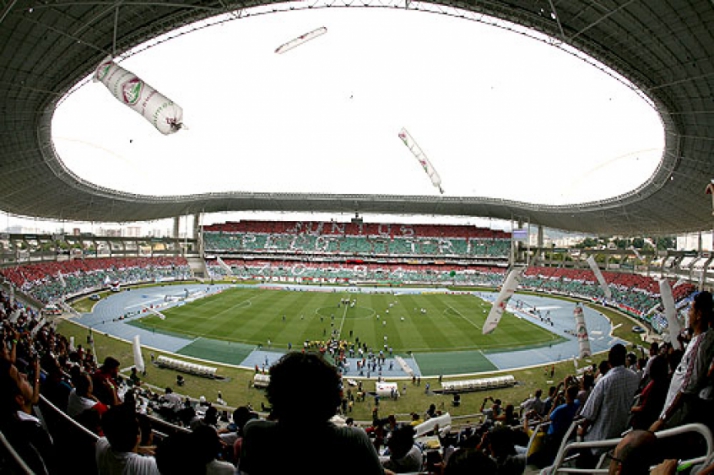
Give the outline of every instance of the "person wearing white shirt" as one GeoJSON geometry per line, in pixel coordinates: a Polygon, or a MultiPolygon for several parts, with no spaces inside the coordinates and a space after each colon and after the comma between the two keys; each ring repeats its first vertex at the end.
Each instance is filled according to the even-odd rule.
{"type": "Polygon", "coordinates": [[[115,406],[105,413],[102,419],[102,424],[105,435],[97,441],[95,454],[99,475],[160,475],[155,458],[151,455],[140,455],[138,452],[141,435],[139,424],[132,409],[119,406],[115,406]]]}
{"type": "MultiPolygon", "coordinates": [[[[639,386],[640,379],[636,374],[625,367],[627,349],[621,344],[616,344],[610,349],[608,360],[612,368],[607,373],[594,387],[583,408],[581,415],[584,419],[578,430],[578,435],[583,437],[585,441],[597,441],[619,437],[626,428],[635,393],[639,386]]],[[[580,457],[584,460],[581,468],[592,468],[587,466],[591,460],[585,460],[589,457],[580,457]]]]}

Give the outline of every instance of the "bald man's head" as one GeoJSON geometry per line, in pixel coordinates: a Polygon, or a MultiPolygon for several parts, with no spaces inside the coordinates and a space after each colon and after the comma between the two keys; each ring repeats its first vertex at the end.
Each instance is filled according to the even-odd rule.
{"type": "Polygon", "coordinates": [[[656,436],[652,432],[641,430],[634,430],[626,435],[617,446],[611,459],[609,470],[609,475],[646,475],[650,472],[649,467],[657,463],[657,452],[656,448],[657,440],[656,436]]]}

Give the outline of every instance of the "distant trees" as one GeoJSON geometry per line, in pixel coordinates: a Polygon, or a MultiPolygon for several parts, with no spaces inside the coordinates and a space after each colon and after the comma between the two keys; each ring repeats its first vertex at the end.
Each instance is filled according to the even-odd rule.
{"type": "Polygon", "coordinates": [[[633,247],[639,251],[643,250],[648,251],[659,250],[676,249],[676,237],[672,236],[657,237],[652,239],[643,237],[627,238],[599,236],[597,237],[586,237],[580,242],[572,247],[579,249],[620,249],[625,250],[633,247]]]}

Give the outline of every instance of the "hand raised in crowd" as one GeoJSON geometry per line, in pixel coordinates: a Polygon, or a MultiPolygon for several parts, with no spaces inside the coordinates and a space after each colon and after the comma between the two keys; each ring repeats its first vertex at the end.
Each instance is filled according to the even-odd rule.
{"type": "Polygon", "coordinates": [[[658,419],[650,426],[649,431],[653,432],[657,432],[663,428],[664,422],[662,419],[658,419]]]}
{"type": "Polygon", "coordinates": [[[650,473],[650,475],[672,475],[676,474],[676,471],[678,463],[677,460],[669,459],[664,461],[655,467],[650,473]]]}

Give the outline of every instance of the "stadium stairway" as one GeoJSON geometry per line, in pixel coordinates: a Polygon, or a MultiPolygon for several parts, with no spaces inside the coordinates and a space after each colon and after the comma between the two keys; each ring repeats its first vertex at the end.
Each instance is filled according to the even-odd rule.
{"type": "Polygon", "coordinates": [[[187,257],[187,261],[190,268],[194,276],[198,278],[208,278],[209,274],[207,270],[205,262],[202,258],[196,257],[187,257]]]}

